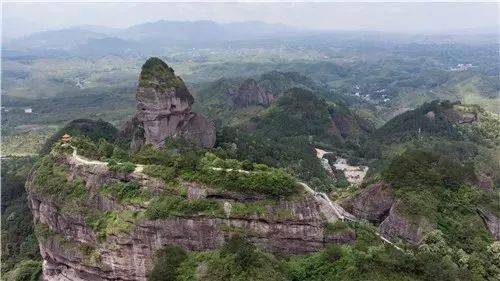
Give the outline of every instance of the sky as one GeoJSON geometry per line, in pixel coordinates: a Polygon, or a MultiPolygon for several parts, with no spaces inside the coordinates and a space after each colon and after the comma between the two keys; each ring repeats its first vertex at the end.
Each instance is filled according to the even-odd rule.
{"type": "Polygon", "coordinates": [[[306,29],[337,30],[366,30],[392,32],[439,32],[453,30],[474,30],[486,27],[491,29],[499,26],[499,3],[354,3],[350,2],[336,3],[308,3],[294,2],[266,3],[262,2],[216,3],[153,3],[149,2],[107,3],[84,3],[80,2],[66,3],[48,3],[4,2],[2,6],[2,29],[4,37],[15,37],[43,30],[57,29],[81,25],[97,25],[118,28],[122,28],[137,24],[165,19],[182,21],[209,20],[220,22],[259,21],[271,23],[280,23],[306,29]]]}

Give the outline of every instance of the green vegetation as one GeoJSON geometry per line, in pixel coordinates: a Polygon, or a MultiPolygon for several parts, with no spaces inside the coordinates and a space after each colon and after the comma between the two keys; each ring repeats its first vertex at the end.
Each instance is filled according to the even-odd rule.
{"type": "Polygon", "coordinates": [[[280,268],[277,261],[271,256],[260,251],[252,244],[237,236],[234,236],[228,239],[228,240],[219,252],[214,255],[213,259],[208,261],[208,268],[202,279],[207,280],[286,280],[282,268],[280,268]]]}
{"type": "Polygon", "coordinates": [[[443,186],[447,188],[456,188],[462,184],[472,184],[477,182],[472,163],[462,164],[452,157],[434,152],[419,150],[408,150],[399,156],[395,157],[384,174],[384,178],[396,188],[415,187],[415,188],[430,187],[436,187],[443,186]]]}
{"type": "Polygon", "coordinates": [[[273,196],[287,196],[297,192],[298,186],[293,178],[280,169],[270,168],[265,171],[242,172],[237,170],[241,167],[237,161],[231,160],[223,160],[214,154],[208,153],[200,160],[202,168],[194,173],[182,175],[185,178],[202,182],[219,189],[231,191],[236,191],[246,193],[258,193],[273,196]]]}
{"type": "Polygon", "coordinates": [[[175,168],[173,167],[164,166],[160,165],[149,165],[144,168],[143,172],[148,175],[154,177],[159,178],[165,181],[165,182],[169,182],[173,180],[177,177],[177,172],[175,168]]]}
{"type": "Polygon", "coordinates": [[[436,100],[425,104],[416,109],[397,116],[389,121],[374,134],[379,137],[377,138],[386,142],[406,140],[425,136],[432,136],[443,137],[451,139],[459,139],[460,137],[457,129],[446,115],[447,111],[452,110],[453,105],[448,102],[441,102],[436,100]],[[432,117],[427,116],[428,112],[432,112],[432,117]]]}
{"type": "MultiPolygon", "coordinates": [[[[352,34],[333,36],[321,36],[235,43],[225,47],[209,46],[205,48],[164,47],[160,52],[171,54],[164,59],[185,78],[197,99],[196,108],[218,121],[217,147],[209,153],[186,146],[169,144],[162,150],[145,145],[139,152],[129,155],[127,142],[119,138],[117,129],[107,122],[82,119],[64,124],[74,118],[100,118],[119,126],[133,114],[137,72],[142,56],[96,57],[35,55],[6,57],[2,64],[2,106],[3,155],[33,153],[54,129],[64,127],[47,142],[41,153],[46,155],[65,132],[72,135],[79,154],[89,158],[110,162],[110,170],[129,174],[137,164],[145,164],[144,173],[166,181],[166,192],[154,197],[132,182],[108,183],[99,191],[123,203],[140,204],[147,212],[105,212],[93,209],[85,182],[78,178],[70,179],[67,167],[61,165],[58,156],[44,156],[35,167],[33,177],[36,192],[52,198],[61,211],[81,214],[101,238],[133,231],[134,223],[144,218],[158,219],[196,215],[223,216],[222,206],[214,200],[187,200],[185,189],[176,188],[182,180],[198,181],[220,191],[267,194],[268,200],[232,203],[231,215],[256,215],[277,219],[290,217],[290,209],[276,209],[276,197],[296,194],[295,178],[305,181],[318,190],[353,194],[355,190],[341,189],[346,183],[339,174],[336,181],[328,178],[315,155],[315,146],[331,151],[356,164],[370,164],[369,181],[383,180],[396,189],[399,213],[412,221],[424,220],[436,227],[417,248],[406,245],[405,254],[381,244],[370,226],[355,226],[339,223],[325,225],[326,231],[333,233],[355,229],[358,239],[354,245],[333,246],[314,254],[277,259],[244,241],[232,240],[222,249],[203,253],[189,253],[170,247],[159,253],[152,280],[265,280],[497,280],[500,273],[500,244],[492,240],[476,210],[485,209],[499,215],[498,192],[500,173],[498,168],[499,116],[476,107],[430,100],[440,99],[476,103],[498,112],[498,49],[496,44],[485,44],[474,39],[474,46],[460,43],[443,44],[440,38],[399,38],[352,34]],[[233,108],[231,92],[249,78],[271,90],[277,101],[267,108],[256,106],[240,109],[233,108]],[[366,117],[380,125],[394,113],[416,108],[392,119],[371,135],[372,126],[366,117]],[[475,67],[465,71],[450,71],[456,64],[471,62],[475,67]],[[478,120],[469,124],[463,117],[477,116],[478,120]],[[24,113],[26,107],[32,107],[34,114],[24,113]]],[[[2,158],[2,275],[7,280],[36,280],[40,273],[39,255],[23,185],[32,161],[2,158]]],[[[139,85],[163,90],[174,89],[177,96],[193,101],[184,83],[167,64],[157,58],[151,58],[143,65],[139,85]]],[[[89,247],[75,247],[94,265],[98,264],[100,254],[89,247]]],[[[38,226],[39,239],[57,234],[38,226]]],[[[55,154],[72,152],[55,145],[55,154]]],[[[244,229],[227,227],[228,231],[244,234],[244,229]]]]}
{"type": "Polygon", "coordinates": [[[389,121],[376,131],[374,135],[379,141],[387,143],[398,142],[402,142],[414,139],[419,139],[433,137],[437,137],[449,140],[462,141],[472,141],[476,143],[490,145],[498,145],[499,142],[500,118],[497,114],[485,111],[478,106],[470,105],[462,105],[459,103],[451,103],[448,101],[440,101],[436,100],[431,102],[426,103],[414,110],[409,111],[397,116],[389,121]]]}
{"type": "Polygon", "coordinates": [[[55,132],[55,128],[32,125],[23,126],[7,134],[2,136],[1,142],[2,156],[23,156],[36,155],[44,145],[47,139],[51,137],[55,132]]]}
{"type": "Polygon", "coordinates": [[[53,201],[56,204],[69,213],[85,209],[84,204],[87,200],[88,195],[87,190],[85,187],[85,182],[81,179],[77,178],[73,180],[68,180],[68,168],[63,165],[57,164],[51,156],[47,155],[42,158],[36,163],[33,182],[33,186],[38,193],[49,196],[53,201]]]}
{"type": "Polygon", "coordinates": [[[14,157],[12,158],[2,158],[1,163],[2,170],[1,177],[1,185],[2,189],[1,196],[1,246],[2,244],[1,256],[2,264],[1,269],[3,280],[37,280],[40,272],[35,264],[41,265],[38,244],[34,233],[33,220],[31,212],[29,208],[26,196],[25,185],[26,178],[34,162],[34,158],[24,157],[14,157]]]}
{"type": "MultiPolygon", "coordinates": [[[[484,280],[490,278],[494,279],[496,266],[492,266],[490,271],[484,269],[492,265],[492,261],[488,259],[479,260],[473,255],[469,255],[464,252],[456,252],[446,244],[440,232],[433,232],[428,235],[421,246],[412,251],[400,252],[391,247],[379,245],[367,245],[359,241],[353,246],[331,246],[322,252],[302,257],[292,257],[287,264],[291,272],[291,280],[428,280],[484,280]]],[[[497,247],[492,244],[492,248],[497,247]]]]}
{"type": "Polygon", "coordinates": [[[86,222],[95,232],[99,238],[104,239],[109,236],[113,235],[117,236],[123,233],[130,233],[134,230],[136,222],[144,218],[144,213],[140,212],[127,210],[121,211],[105,211],[95,210],[86,216],[86,222]]]}
{"type": "Polygon", "coordinates": [[[81,136],[83,137],[74,137],[74,138],[71,142],[71,143],[77,150],[78,154],[90,159],[99,159],[100,157],[99,153],[98,148],[94,142],[89,138],[85,136],[81,136]]]}
{"type": "Polygon", "coordinates": [[[141,147],[140,150],[135,153],[132,157],[134,163],[144,164],[149,165],[166,165],[173,166],[175,163],[178,156],[178,152],[177,154],[172,151],[174,150],[167,146],[163,149],[159,149],[155,148],[152,144],[148,144],[141,147]]]}
{"type": "Polygon", "coordinates": [[[156,57],[150,57],[144,64],[141,71],[139,81],[139,87],[152,87],[159,91],[174,90],[176,97],[183,99],[187,99],[190,104],[194,103],[194,98],[190,94],[181,78],[175,75],[174,70],[168,66],[165,62],[160,59],[156,57]]]}
{"type": "Polygon", "coordinates": [[[19,263],[15,265],[14,269],[2,275],[2,280],[11,281],[36,281],[40,280],[40,277],[42,273],[42,261],[24,260],[19,263]]]}
{"type": "Polygon", "coordinates": [[[152,198],[152,194],[150,192],[140,189],[140,185],[136,182],[133,181],[129,182],[117,182],[104,184],[99,191],[104,194],[112,197],[118,200],[118,202],[136,204],[143,204],[148,201],[152,198]]]}
{"type": "Polygon", "coordinates": [[[500,261],[498,257],[500,246],[498,242],[489,245],[484,255],[469,254],[463,251],[457,251],[448,245],[441,232],[437,231],[429,233],[422,244],[418,247],[402,252],[382,243],[375,235],[373,229],[367,225],[360,225],[355,228],[359,238],[354,245],[330,245],[324,250],[316,253],[300,256],[300,255],[277,259],[273,255],[263,252],[247,241],[237,236],[230,238],[222,248],[216,251],[187,253],[174,246],[168,246],[158,252],[154,268],[149,276],[149,280],[213,280],[295,280],[299,281],[318,280],[375,280],[379,281],[416,280],[494,280],[500,269],[500,261]]]}
{"type": "Polygon", "coordinates": [[[182,262],[184,262],[187,258],[187,253],[181,248],[177,246],[166,246],[157,252],[155,259],[155,264],[148,276],[148,280],[153,281],[173,281],[180,280],[179,275],[178,268],[182,262]]]}
{"type": "Polygon", "coordinates": [[[172,217],[184,217],[198,215],[204,215],[211,216],[223,214],[222,206],[218,202],[205,199],[189,200],[181,197],[168,195],[164,195],[156,198],[151,202],[146,212],[146,216],[150,219],[166,219],[172,217]]]}
{"type": "Polygon", "coordinates": [[[264,218],[267,220],[275,220],[277,221],[291,219],[294,217],[293,210],[284,206],[278,206],[278,201],[272,200],[258,200],[260,201],[248,202],[235,202],[231,203],[231,217],[246,217],[256,215],[264,218]]]}
{"type": "Polygon", "coordinates": [[[316,157],[314,148],[320,147],[338,154],[356,154],[360,144],[373,129],[371,123],[350,111],[342,100],[328,101],[318,93],[299,88],[293,88],[282,94],[276,102],[258,115],[237,126],[224,128],[217,134],[218,147],[231,157],[252,162],[262,163],[275,167],[281,167],[294,176],[314,186],[317,190],[330,191],[334,188],[344,186],[342,179],[334,180],[328,177],[325,171],[316,157]]]}
{"type": "Polygon", "coordinates": [[[325,232],[328,234],[336,234],[341,233],[347,231],[351,229],[349,225],[345,222],[338,220],[336,222],[332,223],[327,223],[325,226],[325,232]]]}
{"type": "MultiPolygon", "coordinates": [[[[262,164],[253,164],[248,161],[241,162],[233,159],[224,159],[213,153],[206,152],[202,158],[203,151],[199,150],[180,150],[167,145],[167,147],[160,149],[156,149],[151,146],[146,146],[133,155],[133,159],[149,165],[145,167],[144,172],[149,175],[160,178],[169,183],[173,181],[179,176],[185,180],[198,181],[217,189],[249,193],[256,193],[265,194],[271,196],[287,196],[296,193],[297,187],[295,180],[281,169],[271,168],[262,164]],[[251,172],[237,171],[247,169],[251,172]]],[[[222,150],[216,150],[217,153],[224,154],[222,150]]]]}
{"type": "Polygon", "coordinates": [[[261,122],[259,119],[253,121],[257,123],[257,129],[263,134],[273,138],[280,137],[286,137],[302,135],[313,135],[319,138],[332,137],[327,130],[332,124],[332,120],[329,114],[327,105],[325,101],[316,97],[312,92],[303,89],[295,88],[286,93],[277,101],[276,105],[263,113],[261,122]]]}
{"type": "Polygon", "coordinates": [[[95,143],[102,139],[112,143],[117,138],[118,130],[113,126],[111,124],[101,120],[95,121],[88,119],[78,119],[72,121],[61,129],[48,140],[41,151],[42,154],[48,154],[55,142],[59,141],[64,134],[68,134],[74,137],[80,137],[82,148],[83,150],[88,147],[93,152],[97,152],[97,149],[93,143],[95,143]]]}
{"type": "Polygon", "coordinates": [[[211,252],[191,253],[187,254],[176,247],[168,246],[159,251],[154,268],[150,275],[148,280],[152,281],[175,280],[193,280],[197,279],[214,281],[221,280],[287,280],[284,268],[280,264],[278,260],[271,255],[258,250],[255,246],[239,237],[233,237],[228,240],[222,249],[211,252]],[[203,271],[196,270],[199,264],[205,264],[203,271]],[[171,261],[172,266],[167,262],[171,261]]]}
{"type": "Polygon", "coordinates": [[[111,171],[121,173],[130,173],[134,171],[136,166],[135,165],[134,163],[129,162],[119,163],[115,161],[117,160],[112,159],[108,161],[108,167],[111,171]]]}
{"type": "MultiPolygon", "coordinates": [[[[467,256],[476,268],[455,270],[453,263],[460,263],[461,257],[451,256],[445,264],[441,264],[451,279],[481,280],[480,276],[486,276],[488,258],[485,254],[492,245],[492,238],[477,210],[485,208],[496,214],[500,214],[500,208],[498,204],[499,196],[497,192],[477,188],[477,176],[472,161],[478,154],[474,146],[460,146],[443,144],[427,148],[409,149],[394,158],[382,174],[385,180],[391,184],[396,190],[396,196],[402,202],[398,206],[398,212],[413,221],[424,219],[436,227],[439,234],[434,233],[427,239],[439,239],[440,243],[445,243],[451,252],[467,256]],[[468,278],[460,277],[463,273],[468,278]]],[[[444,262],[443,258],[426,252],[419,255],[424,259],[419,263],[432,275],[440,276],[435,269],[438,260],[444,262]]]]}
{"type": "Polygon", "coordinates": [[[268,139],[263,136],[253,134],[245,132],[239,129],[231,128],[226,128],[217,134],[218,147],[221,151],[219,155],[244,161],[262,163],[272,167],[278,167],[282,168],[295,177],[308,182],[314,182],[318,190],[330,190],[334,187],[335,183],[327,177],[326,173],[322,167],[315,154],[314,147],[309,138],[304,136],[298,137],[282,138],[278,140],[268,139]]]}
{"type": "MultiPolygon", "coordinates": [[[[133,222],[142,218],[142,213],[131,211],[104,212],[96,209],[91,205],[90,194],[82,180],[78,178],[72,181],[68,180],[68,172],[67,167],[57,164],[51,156],[47,155],[42,158],[35,166],[34,179],[34,187],[36,192],[43,195],[49,196],[52,200],[63,212],[79,214],[84,216],[87,222],[96,232],[100,238],[104,238],[111,234],[115,235],[124,232],[130,232],[133,228],[133,222]]],[[[131,183],[120,183],[104,185],[101,190],[103,194],[115,197],[118,201],[136,204],[143,204],[151,198],[147,192],[139,190],[137,183],[129,182],[131,183]]]]}
{"type": "Polygon", "coordinates": [[[301,88],[293,88],[285,93],[268,109],[258,116],[251,119],[251,123],[255,123],[255,132],[268,138],[276,139],[286,137],[293,137],[302,136],[313,137],[312,142],[334,145],[342,145],[344,138],[352,138],[354,142],[356,138],[371,131],[372,129],[371,124],[367,121],[353,114],[341,101],[328,103],[323,97],[318,97],[318,94],[312,92],[301,88]]]}

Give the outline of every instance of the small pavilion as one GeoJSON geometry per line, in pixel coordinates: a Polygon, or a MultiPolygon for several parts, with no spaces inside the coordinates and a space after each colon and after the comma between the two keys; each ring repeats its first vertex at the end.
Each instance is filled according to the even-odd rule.
{"type": "Polygon", "coordinates": [[[70,135],[66,134],[64,134],[61,138],[61,140],[63,144],[67,144],[71,142],[72,138],[70,135]]]}

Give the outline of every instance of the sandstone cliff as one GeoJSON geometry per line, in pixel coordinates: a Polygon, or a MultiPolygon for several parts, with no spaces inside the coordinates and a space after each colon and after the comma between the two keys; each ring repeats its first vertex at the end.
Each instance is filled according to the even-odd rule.
{"type": "Polygon", "coordinates": [[[408,216],[401,213],[399,209],[401,202],[396,201],[391,208],[388,215],[380,225],[378,229],[380,234],[391,241],[401,240],[416,245],[420,243],[426,234],[435,228],[425,217],[415,217],[411,218],[408,216]]]}
{"type": "Polygon", "coordinates": [[[245,81],[238,89],[233,99],[235,106],[240,107],[246,107],[252,105],[259,105],[266,106],[270,104],[275,99],[272,93],[261,86],[254,79],[250,79],[245,81]]]}
{"type": "Polygon", "coordinates": [[[293,88],[300,88],[310,90],[318,89],[319,87],[316,83],[307,77],[295,72],[282,72],[274,71],[260,75],[260,77],[247,79],[241,82],[237,88],[226,89],[233,102],[234,106],[241,108],[256,105],[267,107],[277,99],[283,93],[293,88]]]}
{"type": "Polygon", "coordinates": [[[237,233],[244,233],[248,239],[263,249],[280,254],[299,254],[320,250],[328,243],[347,243],[355,239],[355,231],[331,232],[325,227],[327,222],[317,201],[310,194],[302,193],[293,198],[280,200],[270,205],[261,198],[228,193],[221,193],[195,182],[182,182],[180,187],[166,185],[163,181],[146,175],[139,168],[129,174],[110,171],[105,163],[94,161],[89,164],[70,154],[48,156],[32,173],[27,183],[28,198],[35,222],[42,256],[44,260],[43,272],[44,280],[146,280],[148,271],[152,268],[155,251],[167,245],[175,244],[191,251],[199,251],[215,249],[221,246],[226,238],[237,233]],[[207,200],[224,207],[218,212],[184,215],[180,214],[159,219],[152,219],[145,214],[152,199],[139,202],[123,200],[106,191],[109,185],[136,182],[143,193],[154,194],[170,193],[188,201],[207,200]],[[251,206],[259,206],[259,212],[245,211],[251,210],[251,206]]]}
{"type": "Polygon", "coordinates": [[[360,219],[364,219],[373,222],[380,223],[386,218],[395,200],[394,195],[394,191],[387,185],[381,182],[378,182],[361,191],[358,195],[350,199],[342,204],[344,208],[356,217],[360,219]]]}
{"type": "Polygon", "coordinates": [[[479,209],[478,211],[486,225],[493,237],[496,241],[500,241],[500,217],[499,217],[492,212],[484,209],[479,209]]]}
{"type": "Polygon", "coordinates": [[[202,147],[212,147],[215,142],[215,128],[212,122],[200,115],[191,111],[191,107],[194,102],[194,99],[188,90],[181,78],[175,75],[174,71],[164,62],[157,58],[149,58],[143,66],[141,72],[136,96],[137,106],[137,111],[134,117],[130,121],[125,124],[123,131],[125,136],[132,140],[131,147],[134,151],[144,144],[152,144],[158,147],[163,146],[165,139],[169,137],[178,138],[183,138],[196,145],[202,147]]]}

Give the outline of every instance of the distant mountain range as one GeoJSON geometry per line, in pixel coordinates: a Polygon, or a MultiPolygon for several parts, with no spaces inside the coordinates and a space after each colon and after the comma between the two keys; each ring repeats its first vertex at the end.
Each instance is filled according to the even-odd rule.
{"type": "Polygon", "coordinates": [[[158,21],[135,25],[124,29],[114,29],[97,26],[81,26],[64,29],[40,32],[19,38],[6,41],[3,46],[4,50],[12,51],[45,50],[57,50],[66,51],[91,49],[90,51],[108,52],[109,48],[122,53],[142,49],[158,48],[180,44],[194,44],[244,40],[250,40],[270,38],[279,38],[305,34],[305,32],[294,28],[279,24],[271,24],[253,21],[249,22],[221,23],[210,21],[171,21],[162,20],[158,21]]]}
{"type": "Polygon", "coordinates": [[[478,29],[461,32],[433,34],[407,34],[385,33],[373,31],[333,31],[306,30],[279,24],[273,24],[256,21],[251,21],[227,23],[219,23],[212,21],[176,21],[160,20],[160,21],[144,23],[121,29],[101,26],[89,25],[78,26],[69,28],[39,32],[12,40],[12,32],[6,32],[2,39],[4,40],[2,48],[4,58],[31,56],[39,57],[68,56],[97,56],[116,55],[120,56],[139,55],[158,55],[170,47],[195,48],[208,48],[213,47],[236,48],[260,47],[265,46],[264,42],[280,46],[285,40],[289,43],[297,40],[322,45],[326,44],[331,45],[331,41],[343,41],[351,45],[353,39],[364,41],[372,41],[387,45],[387,40],[394,42],[408,42],[424,44],[449,44],[450,42],[472,44],[488,43],[495,45],[497,41],[495,36],[490,34],[493,29],[478,29]]]}

